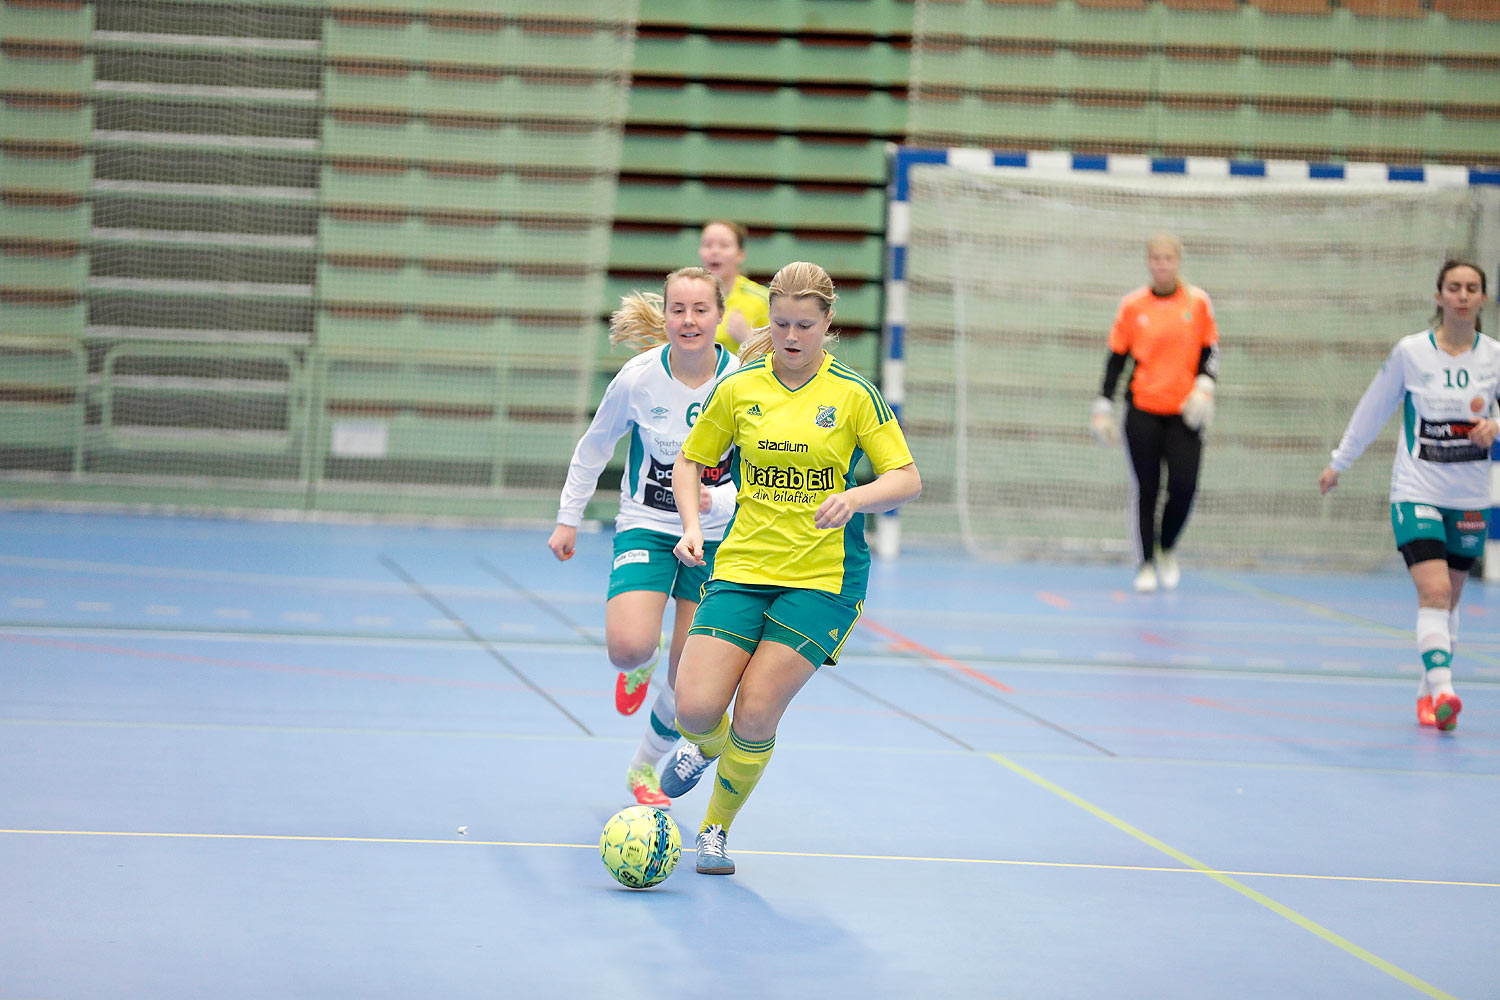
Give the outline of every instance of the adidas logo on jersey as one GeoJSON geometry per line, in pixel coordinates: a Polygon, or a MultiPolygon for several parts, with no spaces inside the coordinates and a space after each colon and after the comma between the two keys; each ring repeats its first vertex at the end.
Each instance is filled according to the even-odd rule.
{"type": "Polygon", "coordinates": [[[828,634],[831,639],[837,640],[838,636],[838,629],[831,629],[828,634]]]}
{"type": "Polygon", "coordinates": [[[746,412],[748,416],[761,416],[762,414],[758,403],[752,405],[746,412]]]}

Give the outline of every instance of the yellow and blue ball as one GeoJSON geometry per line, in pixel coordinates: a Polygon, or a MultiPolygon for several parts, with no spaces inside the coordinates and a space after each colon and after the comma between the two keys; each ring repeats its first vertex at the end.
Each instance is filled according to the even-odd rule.
{"type": "Polygon", "coordinates": [[[600,839],[600,852],[605,867],[618,882],[630,888],[649,888],[665,880],[675,868],[681,856],[681,837],[678,827],[668,814],[656,808],[637,805],[621,810],[606,823],[600,839]]]}

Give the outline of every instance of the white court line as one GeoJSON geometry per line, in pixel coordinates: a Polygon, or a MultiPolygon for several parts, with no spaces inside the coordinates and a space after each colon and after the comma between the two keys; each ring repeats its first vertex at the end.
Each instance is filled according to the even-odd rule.
{"type": "MultiPolygon", "coordinates": [[[[9,555],[0,555],[0,566],[132,577],[333,590],[347,592],[410,595],[409,587],[397,581],[319,577],[141,565],[9,555]]],[[[1037,622],[1034,614],[935,609],[927,612],[888,610],[881,620],[919,619],[926,622],[971,622],[983,625],[1011,623],[1034,628],[1037,622]]],[[[1234,632],[1264,633],[1264,622],[1203,620],[1173,624],[1173,631],[1217,633],[1234,632]]],[[[427,588],[438,596],[488,598],[499,601],[513,598],[509,589],[488,586],[432,585],[427,588]]],[[[1369,629],[1369,625],[1333,622],[1329,623],[1277,623],[1278,634],[1328,634],[1330,628],[1369,629]]],[[[1123,618],[1067,615],[1058,617],[1058,626],[1070,630],[1092,626],[1119,626],[1129,623],[1123,618]]],[[[600,604],[596,597],[572,592],[559,593],[547,592],[536,595],[560,604],[600,604]]],[[[593,629],[591,634],[602,637],[602,632],[593,629]]]]}
{"type": "Polygon", "coordinates": [[[37,610],[45,608],[47,603],[44,599],[25,597],[12,597],[9,602],[12,607],[37,610]]]}
{"type": "MultiPolygon", "coordinates": [[[[1127,865],[1010,859],[737,849],[737,853],[756,856],[915,863],[993,865],[1194,875],[1216,875],[1264,878],[1423,885],[1463,888],[1500,888],[1500,883],[1392,877],[1220,870],[1202,867],[1127,865]]],[[[274,834],[28,829],[0,829],[0,835],[9,835],[263,841],[369,844],[386,844],[598,850],[598,845],[558,842],[489,841],[459,836],[434,838],[355,837],[347,836],[274,834]]]]}
{"type": "Polygon", "coordinates": [[[174,605],[163,605],[153,604],[147,606],[145,610],[147,614],[163,616],[175,616],[182,614],[182,607],[174,605]]]}
{"type": "MultiPolygon", "coordinates": [[[[585,736],[580,733],[526,733],[480,730],[407,729],[387,727],[321,726],[284,724],[81,719],[0,718],[0,726],[45,729],[107,729],[200,732],[271,733],[290,735],[411,738],[425,740],[440,738],[471,741],[542,743],[603,743],[635,746],[638,736],[585,736]]],[[[1011,751],[1006,754],[1010,759],[1110,766],[1131,765],[1265,772],[1313,772],[1338,775],[1367,774],[1427,779],[1500,781],[1500,772],[1461,771],[1311,763],[1298,761],[1169,758],[1149,756],[1087,754],[1050,751],[1011,751]]],[[[944,747],[898,747],[887,744],[808,744],[799,745],[798,752],[860,754],[906,757],[993,758],[995,752],[944,747]]]]}
{"type": "Polygon", "coordinates": [[[113,610],[113,604],[109,602],[99,602],[81,601],[74,604],[75,609],[80,611],[99,612],[109,612],[113,610]]]}
{"type": "MultiPolygon", "coordinates": [[[[403,635],[373,635],[364,633],[312,634],[294,632],[172,629],[115,625],[84,626],[75,623],[59,626],[9,623],[0,625],[0,635],[45,636],[94,639],[129,637],[139,639],[208,642],[381,647],[460,650],[475,647],[467,635],[439,636],[403,635]]],[[[1347,674],[1327,673],[1302,667],[1274,672],[1248,670],[1226,663],[1210,667],[1174,666],[1155,661],[1108,665],[1079,658],[1064,659],[1053,649],[1048,656],[1032,656],[1036,651],[1021,650],[1017,655],[1032,659],[971,659],[971,667],[1015,673],[1046,672],[1068,669],[1081,673],[1148,677],[1187,676],[1209,679],[1233,678],[1239,682],[1327,684],[1331,683],[1407,685],[1410,679],[1386,672],[1347,674]]],[[[522,641],[482,633],[484,641],[509,651],[554,654],[583,654],[597,651],[594,645],[575,642],[522,641]]],[[[928,671],[931,665],[917,657],[872,651],[847,651],[842,659],[889,667],[928,671]]],[[[1492,684],[1479,673],[1500,675],[1500,670],[1475,667],[1469,683],[1492,684]]],[[[430,619],[427,624],[435,628],[447,626],[456,631],[460,625],[447,619],[430,619]]]]}

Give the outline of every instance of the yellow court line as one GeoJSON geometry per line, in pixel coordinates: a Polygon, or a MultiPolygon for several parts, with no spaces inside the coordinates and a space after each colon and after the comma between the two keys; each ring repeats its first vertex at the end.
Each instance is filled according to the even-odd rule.
{"type": "MultiPolygon", "coordinates": [[[[1174,874],[1202,874],[1264,878],[1500,889],[1500,883],[1381,877],[1213,870],[1200,866],[1177,867],[1002,859],[737,849],[735,853],[757,856],[924,863],[964,864],[1174,874]]],[[[479,840],[462,836],[451,838],[381,838],[338,836],[175,832],[165,831],[115,831],[16,829],[0,829],[0,835],[34,835],[174,839],[237,840],[502,847],[533,848],[597,849],[597,844],[479,840]]]]}
{"type": "Polygon", "coordinates": [[[1017,775],[1060,797],[1150,847],[1209,877],[1299,926],[1347,953],[1426,995],[1441,1000],[1457,1000],[1452,995],[1406,971],[1234,878],[1228,873],[1215,870],[1113,815],[1062,787],[1000,754],[987,755],[1017,775]]]}

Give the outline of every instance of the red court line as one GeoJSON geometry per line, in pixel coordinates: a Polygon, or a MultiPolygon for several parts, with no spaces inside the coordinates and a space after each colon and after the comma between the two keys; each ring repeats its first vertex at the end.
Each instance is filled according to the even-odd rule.
{"type": "Polygon", "coordinates": [[[914,652],[929,660],[949,667],[971,678],[1004,692],[1013,693],[1014,689],[982,672],[913,640],[896,631],[862,616],[859,620],[860,624],[884,638],[894,650],[906,650],[914,652]]]}
{"type": "Polygon", "coordinates": [[[1064,610],[1071,608],[1071,601],[1064,597],[1045,591],[1038,591],[1037,594],[1038,599],[1051,606],[1064,610]]]}

